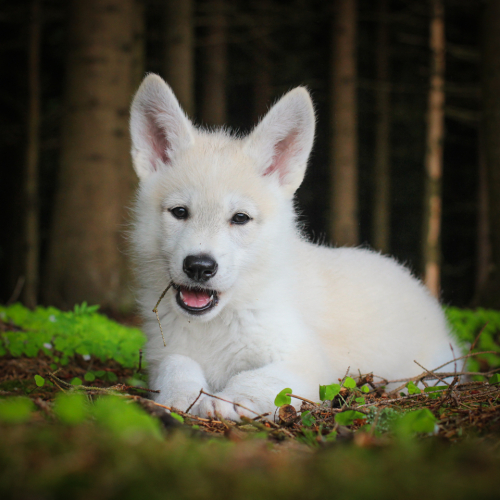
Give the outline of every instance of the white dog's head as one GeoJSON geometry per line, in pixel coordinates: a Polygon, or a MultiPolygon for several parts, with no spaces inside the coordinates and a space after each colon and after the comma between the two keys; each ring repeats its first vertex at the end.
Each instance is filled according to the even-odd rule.
{"type": "Polygon", "coordinates": [[[175,309],[192,318],[211,319],[234,297],[240,275],[247,273],[245,280],[252,280],[251,273],[265,264],[263,255],[268,254],[270,242],[283,236],[283,231],[294,230],[292,197],[303,179],[314,136],[315,120],[312,102],[305,88],[296,88],[279,100],[251,133],[243,139],[234,137],[224,131],[206,131],[195,128],[183,112],[170,87],[158,76],[150,75],[145,78],[134,99],[131,110],[132,157],[140,182],[134,237],[135,250],[138,255],[140,280],[155,280],[164,287],[171,281],[176,291],[170,298],[175,309]]]}

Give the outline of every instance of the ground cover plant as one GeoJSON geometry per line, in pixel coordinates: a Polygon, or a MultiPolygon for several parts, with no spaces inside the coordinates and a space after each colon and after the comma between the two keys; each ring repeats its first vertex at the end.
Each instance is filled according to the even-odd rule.
{"type": "Polygon", "coordinates": [[[139,329],[115,323],[84,303],[68,313],[52,308],[27,309],[18,304],[0,308],[0,494],[1,498],[135,498],[139,496],[178,498],[243,498],[294,497],[320,498],[333,493],[340,498],[368,495],[379,498],[395,495],[416,498],[431,491],[439,498],[487,497],[498,493],[494,472],[500,464],[498,445],[500,414],[500,348],[498,344],[500,313],[486,310],[467,311],[450,308],[446,311],[466,354],[454,353],[458,360],[442,367],[423,367],[420,376],[394,381],[392,391],[387,390],[387,382],[373,374],[347,376],[319,387],[317,401],[307,401],[287,386],[276,397],[274,415],[257,415],[240,423],[192,416],[186,408],[169,409],[150,401],[140,354],[145,339],[139,329]],[[292,399],[303,401],[299,412],[291,405],[292,399]],[[467,381],[459,378],[461,373],[468,373],[467,381]]]}

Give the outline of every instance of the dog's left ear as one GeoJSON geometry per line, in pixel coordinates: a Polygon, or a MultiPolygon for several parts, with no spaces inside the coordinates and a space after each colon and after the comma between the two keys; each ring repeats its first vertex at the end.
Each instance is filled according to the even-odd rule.
{"type": "Polygon", "coordinates": [[[313,145],[315,126],[315,117],[313,105],[308,91],[302,87],[297,87],[281,98],[272,108],[246,139],[244,147],[245,152],[254,159],[262,175],[276,178],[288,196],[291,197],[300,185],[304,177],[308,159],[313,145]]]}

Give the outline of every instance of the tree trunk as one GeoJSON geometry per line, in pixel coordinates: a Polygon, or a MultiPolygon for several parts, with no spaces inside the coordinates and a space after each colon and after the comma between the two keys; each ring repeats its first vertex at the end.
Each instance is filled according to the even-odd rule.
{"type": "Polygon", "coordinates": [[[193,12],[193,0],[167,0],[165,4],[164,39],[164,74],[167,82],[172,88],[185,112],[192,117],[194,113],[194,51],[193,12]]]}
{"type": "Polygon", "coordinates": [[[440,291],[440,259],[441,203],[441,190],[442,168],[444,133],[444,110],[445,94],[444,90],[445,78],[445,51],[444,8],[442,0],[432,0],[432,10],[430,32],[431,66],[430,86],[428,100],[426,152],[425,159],[425,169],[426,173],[424,207],[423,249],[424,275],[425,282],[431,292],[435,297],[439,297],[440,291]]]}
{"type": "Polygon", "coordinates": [[[226,23],[226,0],[208,0],[205,4],[207,20],[208,24],[205,37],[202,43],[202,84],[201,121],[209,125],[222,125],[226,123],[226,90],[227,68],[226,23]]]}
{"type": "Polygon", "coordinates": [[[332,105],[331,119],[332,125],[331,157],[332,169],[331,235],[335,244],[356,246],[359,242],[358,199],[357,110],[356,86],[357,74],[356,40],[357,22],[357,2],[353,0],[338,0],[335,4],[336,10],[333,22],[332,44],[332,65],[333,73],[331,93],[332,105]]]}
{"type": "Polygon", "coordinates": [[[500,67],[500,2],[496,0],[489,0],[486,4],[483,23],[483,62],[482,94],[483,120],[482,124],[488,193],[488,209],[491,244],[491,267],[481,300],[482,306],[500,309],[500,171],[500,67]]]}
{"type": "Polygon", "coordinates": [[[476,307],[481,304],[482,297],[491,269],[491,242],[489,226],[488,205],[488,174],[484,148],[484,135],[480,126],[479,131],[478,179],[477,200],[477,241],[476,264],[476,271],[475,294],[473,303],[476,307]]]}
{"type": "Polygon", "coordinates": [[[135,183],[129,155],[128,113],[134,78],[134,31],[136,10],[135,0],[73,0],[71,4],[67,74],[59,180],[54,209],[51,245],[49,250],[46,300],[60,307],[70,307],[79,302],[98,303],[111,310],[122,310],[131,306],[131,299],[123,238],[126,211],[135,183]]]}
{"type": "Polygon", "coordinates": [[[272,65],[270,60],[269,49],[269,41],[267,31],[269,28],[270,18],[268,10],[269,6],[267,0],[256,0],[254,3],[256,13],[255,42],[254,59],[255,63],[254,78],[254,109],[253,113],[255,122],[264,116],[270,107],[273,94],[272,87],[271,69],[272,65]]]}
{"type": "Polygon", "coordinates": [[[378,11],[379,16],[378,29],[377,56],[377,76],[378,82],[376,94],[377,117],[376,130],[374,186],[373,235],[373,243],[375,248],[385,253],[389,253],[390,245],[390,172],[391,168],[390,155],[390,93],[389,70],[389,32],[388,25],[389,21],[388,0],[379,0],[378,11]]]}
{"type": "Polygon", "coordinates": [[[39,134],[40,126],[40,49],[41,27],[41,0],[32,0],[28,55],[29,102],[27,136],[27,153],[24,184],[25,192],[25,205],[26,209],[25,220],[25,241],[26,245],[25,256],[25,271],[24,302],[27,307],[34,308],[37,304],[37,300],[39,280],[39,252],[40,248],[39,227],[39,196],[38,192],[39,186],[38,180],[39,148],[40,138],[39,134]]]}
{"type": "Polygon", "coordinates": [[[134,0],[134,4],[133,6],[134,12],[132,39],[133,43],[132,54],[132,90],[134,94],[145,76],[145,9],[144,0],[134,0]]]}

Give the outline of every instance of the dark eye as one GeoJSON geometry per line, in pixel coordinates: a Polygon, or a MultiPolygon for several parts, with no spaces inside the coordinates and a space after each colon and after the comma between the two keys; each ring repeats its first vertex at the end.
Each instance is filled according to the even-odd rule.
{"type": "Polygon", "coordinates": [[[175,218],[180,219],[187,219],[188,215],[188,210],[184,207],[174,207],[176,208],[169,209],[169,210],[175,218]]]}
{"type": "Polygon", "coordinates": [[[232,217],[231,222],[233,224],[238,224],[242,225],[245,224],[251,220],[251,219],[247,214],[243,213],[237,213],[232,217]]]}

